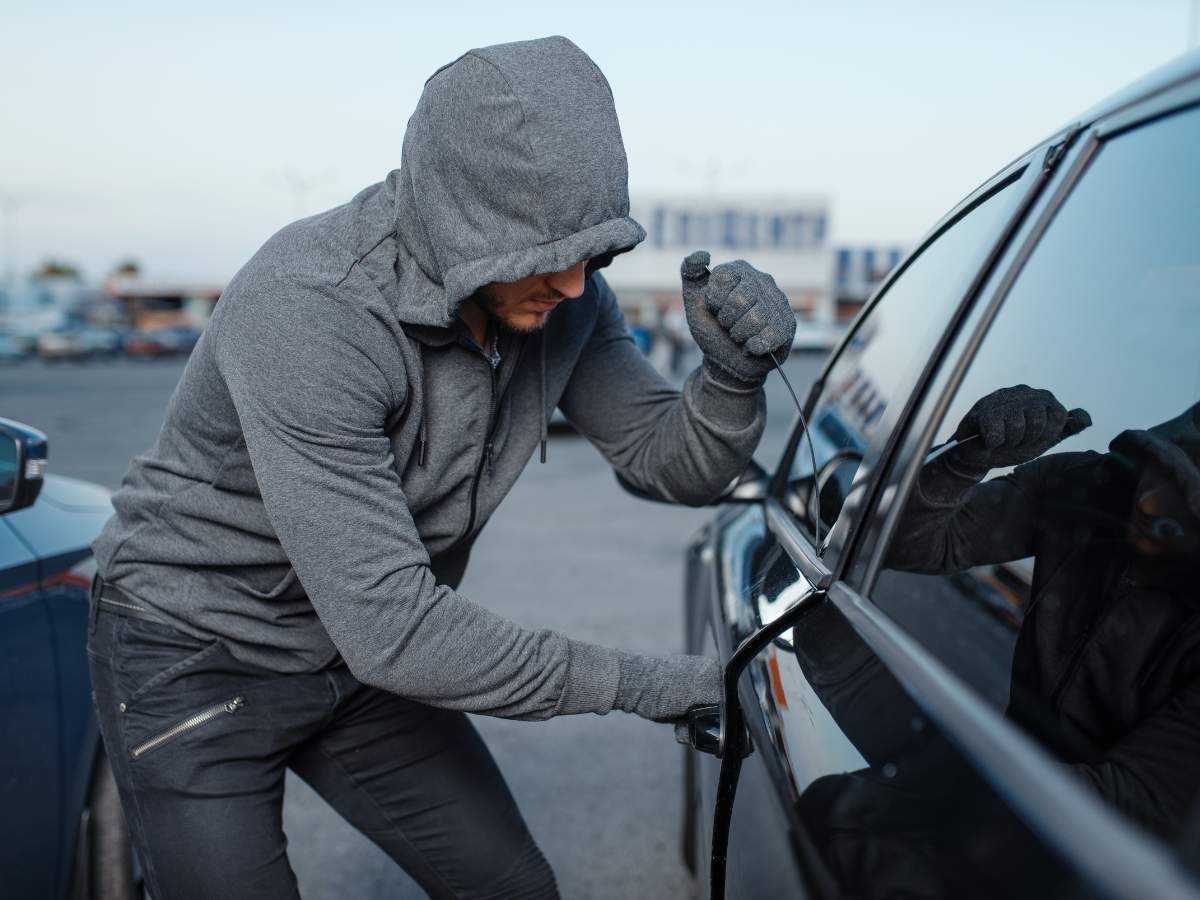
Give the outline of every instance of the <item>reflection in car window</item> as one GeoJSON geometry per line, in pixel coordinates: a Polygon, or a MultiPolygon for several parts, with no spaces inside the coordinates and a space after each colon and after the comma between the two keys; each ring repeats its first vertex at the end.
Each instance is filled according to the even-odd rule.
{"type": "Polygon", "coordinates": [[[835,895],[872,900],[907,898],[927,900],[1009,900],[1034,897],[1083,898],[1092,895],[965,759],[952,738],[932,721],[832,603],[817,606],[792,629],[795,665],[775,645],[768,650],[780,676],[775,684],[761,686],[787,704],[779,713],[781,734],[799,793],[796,809],[826,873],[842,892],[835,895]]]}
{"type": "Polygon", "coordinates": [[[1148,829],[1166,835],[1177,833],[1200,787],[1200,201],[1195,161],[1200,155],[1199,110],[1186,112],[1113,139],[1096,158],[1028,261],[953,399],[905,507],[872,597],[883,609],[1061,759],[1103,798],[1148,829]]]}
{"type": "MultiPolygon", "coordinates": [[[[811,412],[811,433],[822,491],[820,515],[823,535],[838,515],[854,475],[887,405],[914,361],[923,361],[956,302],[960,301],[978,266],[1020,197],[1012,181],[963,216],[919,255],[888,289],[854,333],[831,370],[811,412]]],[[[797,446],[792,464],[787,504],[812,534],[806,502],[812,485],[812,457],[806,442],[797,446]]]]}

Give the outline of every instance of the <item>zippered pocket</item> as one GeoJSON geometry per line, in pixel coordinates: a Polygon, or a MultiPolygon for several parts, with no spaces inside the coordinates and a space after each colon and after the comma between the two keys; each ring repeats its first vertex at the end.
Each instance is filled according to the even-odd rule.
{"type": "Polygon", "coordinates": [[[136,759],[174,739],[205,725],[220,717],[236,713],[246,704],[243,696],[237,696],[229,700],[209,706],[195,713],[156,735],[134,746],[130,751],[131,758],[136,759]]]}

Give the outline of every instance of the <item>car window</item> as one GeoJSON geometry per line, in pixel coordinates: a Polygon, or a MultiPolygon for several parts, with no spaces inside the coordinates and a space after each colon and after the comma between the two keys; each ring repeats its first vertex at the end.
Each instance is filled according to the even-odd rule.
{"type": "Polygon", "coordinates": [[[1200,152],[1200,111],[1193,109],[1111,139],[1099,152],[1025,264],[951,399],[905,503],[871,598],[1020,727],[1041,741],[1102,798],[1153,833],[1176,834],[1200,788],[1200,180],[1194,177],[1200,152]]]}
{"type": "Polygon", "coordinates": [[[914,380],[913,363],[923,363],[1020,198],[1017,182],[1009,181],[962,216],[920,253],[891,285],[854,332],[830,370],[810,412],[812,451],[804,440],[792,442],[795,449],[790,468],[786,505],[796,514],[809,537],[813,537],[812,519],[819,504],[813,503],[810,516],[808,500],[813,482],[813,452],[821,487],[820,508],[821,533],[826,535],[837,517],[865,451],[879,429],[887,403],[904,396],[904,386],[914,380]]]}

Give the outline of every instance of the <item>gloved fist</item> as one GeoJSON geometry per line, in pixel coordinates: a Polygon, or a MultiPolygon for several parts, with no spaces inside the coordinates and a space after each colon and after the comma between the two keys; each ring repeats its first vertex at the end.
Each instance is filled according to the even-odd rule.
{"type": "Polygon", "coordinates": [[[791,348],[796,328],[796,319],[788,301],[771,276],[756,269],[743,260],[721,264],[708,271],[710,257],[707,251],[696,251],[685,259],[681,267],[683,301],[688,325],[709,366],[740,383],[761,383],[773,367],[770,352],[782,363],[791,348]]]}
{"type": "Polygon", "coordinates": [[[1057,443],[1091,425],[1090,415],[1084,409],[1075,409],[1068,412],[1051,392],[1022,384],[996,390],[977,401],[963,418],[954,434],[954,439],[967,441],[948,453],[947,460],[951,466],[967,474],[979,474],[995,468],[1019,465],[1039,457],[1057,443]]]}
{"type": "Polygon", "coordinates": [[[695,705],[717,704],[722,698],[721,669],[717,661],[708,657],[692,655],[648,656],[618,652],[620,676],[615,705],[621,709],[658,722],[671,722],[684,716],[689,708],[695,705]]]}

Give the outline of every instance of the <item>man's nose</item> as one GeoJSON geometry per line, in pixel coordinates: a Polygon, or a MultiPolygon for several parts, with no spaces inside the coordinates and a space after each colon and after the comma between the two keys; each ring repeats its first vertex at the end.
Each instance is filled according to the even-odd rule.
{"type": "Polygon", "coordinates": [[[1155,516],[1163,514],[1169,505],[1169,496],[1163,489],[1162,485],[1158,485],[1141,493],[1137,501],[1140,511],[1147,516],[1155,516]]]}
{"type": "Polygon", "coordinates": [[[565,271],[551,274],[547,276],[547,284],[566,298],[571,299],[579,297],[584,289],[586,261],[582,261],[565,271]]]}

